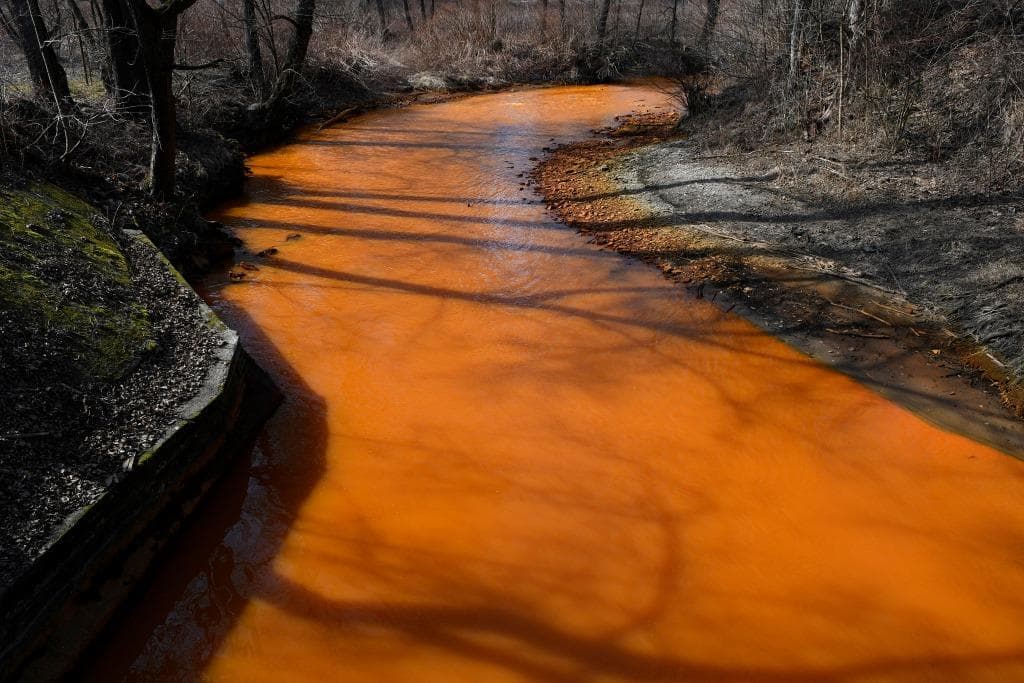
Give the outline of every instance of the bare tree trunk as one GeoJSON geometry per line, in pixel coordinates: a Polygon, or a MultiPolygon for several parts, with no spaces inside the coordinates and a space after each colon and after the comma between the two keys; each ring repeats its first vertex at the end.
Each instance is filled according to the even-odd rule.
{"type": "Polygon", "coordinates": [[[403,7],[405,19],[410,33],[414,32],[415,28],[413,22],[409,4],[409,0],[403,0],[403,7]]]}
{"type": "MultiPolygon", "coordinates": [[[[153,196],[168,198],[174,195],[176,177],[175,164],[177,150],[176,135],[176,107],[173,91],[173,69],[177,27],[177,14],[164,17],[150,9],[147,4],[145,12],[134,12],[145,69],[150,97],[151,123],[151,156],[148,182],[153,196]]],[[[133,0],[133,10],[141,4],[145,4],[145,0],[133,0]]]]}
{"type": "Polygon", "coordinates": [[[566,25],[566,0],[559,0],[559,11],[560,31],[564,36],[566,25]]]}
{"type": "Polygon", "coordinates": [[[644,0],[639,0],[634,33],[634,43],[639,39],[641,27],[641,23],[643,14],[644,6],[644,0]]]}
{"type": "Polygon", "coordinates": [[[163,199],[172,197],[176,188],[176,164],[177,146],[176,133],[177,129],[176,106],[173,90],[173,48],[168,52],[167,39],[161,37],[160,42],[165,43],[158,48],[160,65],[149,78],[149,85],[151,100],[151,151],[149,181],[152,194],[163,199]]]}
{"type": "Polygon", "coordinates": [[[283,65],[275,82],[269,98],[257,107],[265,110],[274,109],[293,88],[296,80],[300,74],[305,62],[309,44],[312,34],[316,0],[298,0],[294,20],[294,33],[283,65]]]}
{"type": "Polygon", "coordinates": [[[683,0],[673,0],[670,30],[670,45],[675,46],[677,38],[678,14],[679,16],[680,5],[683,0]]]}
{"type": "Polygon", "coordinates": [[[707,11],[705,20],[699,40],[699,44],[706,50],[709,46],[717,24],[720,0],[707,0],[707,11]]]}
{"type": "Polygon", "coordinates": [[[793,0],[793,8],[792,21],[790,29],[789,52],[789,71],[788,77],[791,83],[796,75],[797,65],[800,49],[800,39],[802,23],[803,0],[793,0]]]}
{"type": "Polygon", "coordinates": [[[849,27],[850,35],[848,49],[849,56],[848,63],[852,61],[855,54],[865,33],[864,18],[864,9],[863,0],[850,0],[847,13],[847,20],[849,27]]]}
{"type": "Polygon", "coordinates": [[[376,7],[379,19],[381,36],[385,36],[387,33],[387,17],[384,2],[383,0],[376,0],[376,7]]]}
{"type": "Polygon", "coordinates": [[[598,42],[600,46],[604,44],[607,31],[607,25],[609,13],[610,12],[611,0],[602,0],[599,18],[598,29],[598,42]]]}
{"type": "Polygon", "coordinates": [[[95,40],[95,34],[92,30],[80,8],[75,0],[66,0],[68,6],[71,13],[81,58],[84,78],[87,85],[91,83],[91,66],[86,45],[88,42],[89,47],[93,47],[95,40]]]}
{"type": "Polygon", "coordinates": [[[256,0],[256,6],[258,23],[266,33],[266,38],[264,46],[269,51],[274,73],[279,73],[280,69],[280,57],[278,53],[276,36],[274,30],[274,17],[273,10],[271,6],[271,0],[256,0]]]}
{"type": "Polygon", "coordinates": [[[266,77],[264,69],[262,55],[260,47],[256,16],[255,0],[243,0],[243,19],[246,49],[247,53],[249,77],[254,87],[257,97],[261,99],[266,95],[266,77]]]}
{"type": "Polygon", "coordinates": [[[178,19],[179,15],[188,9],[197,0],[169,0],[155,9],[144,0],[128,0],[138,37],[150,95],[151,127],[151,153],[148,183],[152,194],[159,198],[169,199],[173,196],[176,184],[175,163],[177,151],[176,130],[177,126],[176,107],[173,90],[173,78],[178,19]]]}
{"type": "Polygon", "coordinates": [[[114,99],[115,107],[122,113],[140,116],[149,111],[149,87],[137,31],[130,27],[129,13],[121,0],[103,0],[103,14],[108,62],[108,92],[114,99]]]}
{"type": "Polygon", "coordinates": [[[174,57],[177,32],[177,13],[164,14],[151,8],[144,0],[131,0],[131,8],[136,27],[145,69],[150,97],[151,125],[151,155],[148,181],[151,193],[156,197],[168,199],[173,196],[175,189],[175,162],[177,150],[176,135],[176,108],[173,91],[173,77],[174,57]]]}
{"type": "Polygon", "coordinates": [[[11,41],[16,44],[20,44],[20,37],[14,26],[12,19],[5,13],[4,8],[0,5],[0,25],[11,41]]]}
{"type": "Polygon", "coordinates": [[[838,98],[838,131],[841,139],[843,133],[843,107],[845,96],[845,76],[844,53],[844,27],[840,22],[839,31],[839,75],[838,98]]]}
{"type": "Polygon", "coordinates": [[[53,99],[59,114],[68,105],[73,105],[66,73],[49,41],[49,34],[41,14],[37,0],[10,0],[11,22],[18,38],[19,45],[24,55],[36,95],[43,101],[53,99]]]}
{"type": "Polygon", "coordinates": [[[425,0],[419,0],[420,7],[421,13],[421,19],[424,20],[426,19],[427,15],[425,0]]]}

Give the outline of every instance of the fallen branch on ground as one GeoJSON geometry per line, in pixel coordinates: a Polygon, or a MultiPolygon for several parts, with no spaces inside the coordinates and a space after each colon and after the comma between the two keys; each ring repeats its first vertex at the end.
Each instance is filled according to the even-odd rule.
{"type": "Polygon", "coordinates": [[[824,328],[827,332],[839,335],[860,337],[876,339],[891,339],[889,335],[855,331],[847,331],[830,328],[824,328]]]}

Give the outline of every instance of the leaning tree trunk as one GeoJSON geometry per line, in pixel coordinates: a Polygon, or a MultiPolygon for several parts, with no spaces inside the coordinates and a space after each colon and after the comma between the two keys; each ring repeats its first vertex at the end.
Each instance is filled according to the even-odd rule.
{"type": "Polygon", "coordinates": [[[13,27],[18,37],[19,46],[23,52],[36,95],[42,100],[53,100],[59,113],[64,113],[65,108],[73,105],[66,73],[55,52],[49,42],[49,34],[42,17],[37,0],[10,0],[13,27]]]}
{"type": "Polygon", "coordinates": [[[298,0],[294,21],[294,33],[283,64],[278,74],[269,98],[258,105],[257,109],[268,110],[274,110],[292,90],[305,62],[312,34],[316,0],[298,0]]]}
{"type": "Polygon", "coordinates": [[[380,30],[381,36],[387,36],[387,17],[383,0],[376,0],[376,6],[380,23],[380,30]]]}
{"type": "Polygon", "coordinates": [[[602,0],[599,18],[598,29],[598,42],[600,46],[604,44],[607,31],[607,25],[611,4],[611,0],[602,0]]]}
{"type": "Polygon", "coordinates": [[[137,32],[132,26],[133,22],[130,17],[130,13],[121,0],[102,0],[108,63],[108,92],[114,98],[115,106],[119,112],[140,117],[149,111],[149,90],[142,51],[137,32]]]}
{"type": "Polygon", "coordinates": [[[791,83],[795,79],[800,49],[801,19],[803,7],[803,0],[794,0],[793,8],[792,23],[790,29],[789,52],[789,72],[788,76],[791,83]]]}
{"type": "Polygon", "coordinates": [[[255,0],[243,0],[243,20],[246,50],[248,59],[248,74],[258,98],[264,97],[266,88],[266,79],[260,47],[256,16],[255,0]]]}
{"type": "Polygon", "coordinates": [[[700,37],[699,43],[706,51],[709,46],[716,27],[719,11],[719,0],[707,0],[707,13],[700,37]]]}

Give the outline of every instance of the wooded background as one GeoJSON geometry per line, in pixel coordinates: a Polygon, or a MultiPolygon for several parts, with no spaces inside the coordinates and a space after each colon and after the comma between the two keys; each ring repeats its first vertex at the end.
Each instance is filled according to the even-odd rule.
{"type": "Polygon", "coordinates": [[[938,158],[977,143],[1002,147],[1010,162],[1021,162],[1024,137],[1024,0],[259,0],[170,0],[158,5],[142,0],[0,0],[0,150],[12,156],[34,147],[45,160],[67,160],[84,144],[93,151],[113,140],[130,149],[132,136],[148,140],[147,188],[159,198],[174,195],[178,136],[185,130],[235,131],[280,120],[282,112],[344,101],[346,93],[425,89],[477,89],[513,83],[590,82],[644,73],[677,78],[691,114],[723,116],[734,122],[729,133],[748,146],[777,137],[845,136],[891,152],[913,145],[938,158]]]}

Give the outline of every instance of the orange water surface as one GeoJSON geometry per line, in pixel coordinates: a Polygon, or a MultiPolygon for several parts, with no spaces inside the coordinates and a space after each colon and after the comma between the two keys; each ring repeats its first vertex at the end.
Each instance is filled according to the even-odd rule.
{"type": "Polygon", "coordinates": [[[253,158],[248,197],[221,214],[253,251],[278,248],[238,285],[219,274],[208,283],[208,298],[288,396],[245,465],[206,507],[108,652],[135,679],[394,682],[1024,680],[1024,462],[945,432],[662,278],[656,271],[597,247],[555,222],[521,178],[546,146],[584,136],[619,113],[668,106],[664,95],[646,85],[531,89],[369,114],[253,158]]]}

